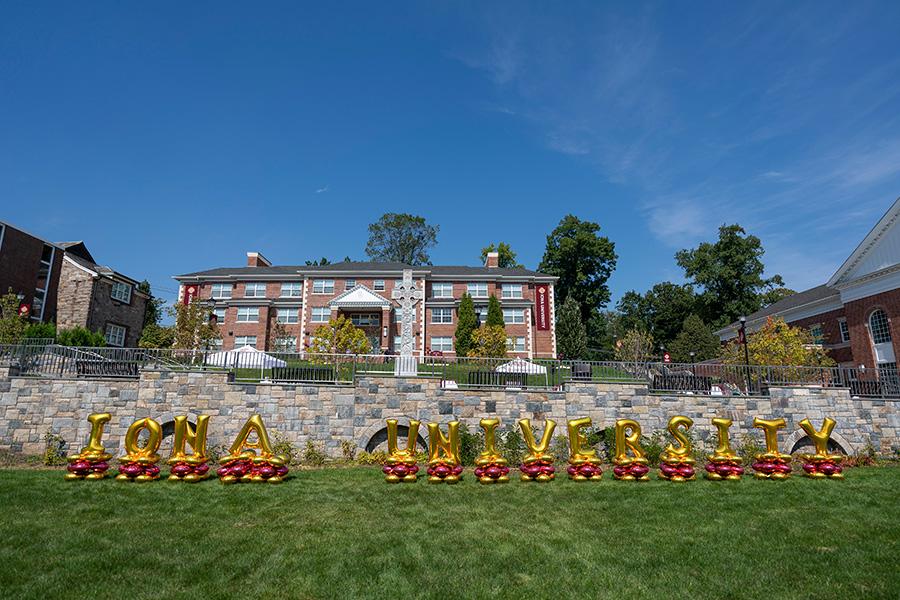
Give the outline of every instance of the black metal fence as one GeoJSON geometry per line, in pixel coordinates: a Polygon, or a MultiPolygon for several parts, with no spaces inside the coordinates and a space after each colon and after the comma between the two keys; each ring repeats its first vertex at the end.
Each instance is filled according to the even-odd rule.
{"type": "Polygon", "coordinates": [[[732,365],[712,363],[678,364],[651,362],[573,361],[545,359],[425,357],[402,369],[394,357],[387,355],[343,355],[303,353],[259,352],[248,348],[231,351],[127,348],[90,348],[28,343],[0,347],[0,363],[11,367],[13,372],[23,376],[69,378],[138,378],[141,370],[226,372],[236,381],[279,383],[350,384],[365,376],[409,376],[437,379],[442,387],[452,389],[557,389],[588,382],[646,384],[651,392],[698,394],[717,396],[750,395],[767,396],[772,387],[848,388],[852,396],[900,398],[900,375],[895,367],[870,368],[732,365]]]}

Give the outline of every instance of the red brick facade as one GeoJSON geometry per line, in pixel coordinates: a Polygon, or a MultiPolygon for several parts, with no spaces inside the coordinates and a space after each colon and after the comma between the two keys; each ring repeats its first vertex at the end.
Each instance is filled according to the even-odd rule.
{"type": "Polygon", "coordinates": [[[58,284],[64,251],[58,247],[4,223],[0,223],[0,295],[6,294],[11,289],[13,293],[22,294],[22,302],[33,308],[32,319],[47,322],[56,321],[58,284]],[[42,287],[45,287],[42,312],[40,301],[34,302],[42,287]]]}

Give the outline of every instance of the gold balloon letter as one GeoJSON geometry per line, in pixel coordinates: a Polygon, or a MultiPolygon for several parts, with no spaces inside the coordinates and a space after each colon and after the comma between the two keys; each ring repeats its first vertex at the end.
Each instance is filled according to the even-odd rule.
{"type": "Polygon", "coordinates": [[[677,447],[670,443],[662,453],[659,476],[663,479],[675,482],[681,482],[695,479],[694,465],[695,461],[691,456],[692,443],[685,432],[693,425],[693,421],[687,416],[674,416],[669,421],[667,430],[679,445],[677,447]]]}
{"type": "Polygon", "coordinates": [[[596,456],[596,452],[590,445],[582,430],[591,426],[593,421],[588,417],[577,419],[569,420],[567,424],[570,452],[567,471],[570,479],[577,481],[599,481],[602,477],[602,471],[600,467],[601,460],[596,456]]]}
{"type": "Polygon", "coordinates": [[[407,443],[405,450],[400,450],[398,444],[398,421],[394,419],[387,419],[387,438],[388,456],[383,467],[386,481],[390,483],[405,482],[416,482],[419,468],[416,462],[416,445],[420,421],[411,419],[409,422],[407,443]]]}
{"type": "Polygon", "coordinates": [[[156,464],[160,458],[157,453],[162,437],[161,427],[158,422],[150,418],[146,418],[135,421],[129,428],[126,433],[124,446],[126,454],[118,459],[121,464],[119,468],[119,475],[115,478],[120,481],[131,481],[144,482],[158,479],[160,470],[156,464]],[[139,442],[139,435],[145,431],[149,434],[147,440],[142,447],[139,442]]]}
{"type": "Polygon", "coordinates": [[[649,469],[645,450],[640,446],[641,428],[636,421],[629,419],[621,419],[616,422],[615,431],[615,439],[616,443],[613,474],[615,479],[634,481],[647,481],[649,469]],[[628,457],[628,450],[631,450],[632,456],[628,457]],[[630,431],[630,434],[626,436],[626,431],[630,431]]]}
{"type": "Polygon", "coordinates": [[[720,480],[739,481],[744,473],[740,458],[730,446],[729,429],[732,424],[732,420],[723,418],[712,418],[712,424],[717,428],[718,436],[718,444],[713,454],[708,456],[708,461],[705,468],[707,480],[720,480]]]}
{"type": "Polygon", "coordinates": [[[88,443],[79,453],[67,457],[67,469],[66,480],[95,480],[104,478],[109,467],[108,461],[112,456],[107,452],[101,441],[105,424],[110,421],[111,417],[110,413],[95,413],[88,417],[91,427],[88,443]]]}
{"type": "Polygon", "coordinates": [[[427,424],[429,436],[429,458],[427,471],[430,483],[439,483],[444,482],[450,484],[457,483],[461,478],[463,470],[459,456],[460,449],[459,434],[459,421],[448,422],[448,437],[443,436],[438,423],[431,423],[427,424]]]}
{"type": "Polygon", "coordinates": [[[484,449],[476,460],[475,474],[479,481],[486,484],[495,483],[504,483],[509,482],[507,460],[496,450],[496,429],[500,423],[499,419],[480,419],[480,425],[484,432],[484,449]]]}
{"type": "Polygon", "coordinates": [[[179,481],[196,482],[208,477],[209,467],[207,463],[208,458],[206,454],[207,432],[209,416],[203,415],[198,417],[196,430],[192,428],[186,416],[176,416],[174,420],[175,426],[173,451],[166,464],[172,465],[169,478],[170,481],[179,481]],[[194,450],[190,455],[185,452],[187,444],[194,450]]]}
{"type": "Polygon", "coordinates": [[[519,422],[527,452],[520,467],[521,475],[521,481],[531,481],[546,482],[555,478],[554,457],[549,451],[553,432],[556,425],[555,421],[547,419],[540,443],[536,443],[529,419],[521,419],[519,422]]]}
{"type": "Polygon", "coordinates": [[[258,414],[250,417],[243,427],[229,450],[229,454],[220,460],[222,466],[216,471],[222,483],[250,482],[263,483],[281,483],[288,471],[287,462],[287,457],[274,454],[262,418],[258,414]],[[256,433],[256,442],[249,442],[250,435],[256,433]]]}
{"type": "Polygon", "coordinates": [[[800,422],[800,426],[805,432],[814,445],[815,453],[802,455],[804,474],[809,477],[821,479],[826,478],[843,479],[842,467],[843,455],[836,453],[831,455],[828,451],[828,442],[836,423],[833,419],[825,417],[821,430],[816,431],[809,419],[805,419],[800,422]]]}
{"type": "Polygon", "coordinates": [[[753,427],[762,429],[765,434],[766,452],[757,454],[756,459],[752,466],[755,472],[755,477],[759,479],[768,479],[783,480],[789,478],[791,471],[791,455],[779,453],[777,440],[778,430],[786,427],[786,421],[782,418],[771,420],[766,420],[755,417],[753,423],[753,427]]]}

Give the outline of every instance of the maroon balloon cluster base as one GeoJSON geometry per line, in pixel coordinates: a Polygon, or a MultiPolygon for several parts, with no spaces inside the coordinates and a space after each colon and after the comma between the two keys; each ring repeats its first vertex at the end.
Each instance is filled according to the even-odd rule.
{"type": "Polygon", "coordinates": [[[385,476],[386,481],[391,483],[404,482],[415,482],[417,479],[417,474],[419,470],[419,466],[414,462],[408,463],[401,462],[394,464],[385,464],[382,469],[385,476]]]}
{"type": "Polygon", "coordinates": [[[695,470],[693,464],[686,462],[662,462],[659,468],[659,478],[675,482],[689,481],[695,479],[695,470]]]}
{"type": "Polygon", "coordinates": [[[616,480],[628,480],[645,481],[649,480],[648,474],[650,469],[646,464],[640,463],[633,463],[625,465],[616,465],[613,469],[613,475],[616,480]]]}
{"type": "Polygon", "coordinates": [[[712,480],[729,480],[731,481],[740,480],[745,471],[741,463],[740,459],[727,459],[725,460],[719,460],[708,462],[705,466],[706,474],[706,478],[712,480]]]}
{"type": "Polygon", "coordinates": [[[429,465],[427,469],[427,473],[429,477],[428,481],[431,483],[441,483],[456,484],[462,477],[463,469],[462,465],[442,462],[436,462],[429,465]]]}
{"type": "Polygon", "coordinates": [[[159,479],[160,469],[156,464],[135,462],[129,461],[121,464],[118,468],[119,474],[116,478],[119,481],[131,481],[144,482],[159,479]]]}
{"type": "Polygon", "coordinates": [[[476,467],[474,473],[480,482],[485,484],[496,483],[504,483],[509,481],[508,475],[510,471],[509,467],[504,464],[494,463],[490,463],[485,465],[476,467]]]}
{"type": "Polygon", "coordinates": [[[596,481],[600,480],[602,476],[602,470],[599,464],[594,464],[585,462],[579,465],[574,465],[570,464],[567,468],[567,472],[570,479],[577,481],[587,481],[591,480],[596,481]]]}
{"type": "Polygon", "coordinates": [[[184,462],[177,462],[171,466],[169,480],[172,481],[181,481],[194,482],[202,480],[208,477],[209,473],[209,467],[206,462],[202,462],[195,464],[184,462]]]}
{"type": "Polygon", "coordinates": [[[93,461],[88,459],[76,458],[74,460],[70,459],[67,469],[66,479],[71,480],[94,479],[101,479],[105,477],[109,468],[109,464],[104,460],[99,460],[93,461]]]}
{"type": "Polygon", "coordinates": [[[541,460],[523,464],[519,467],[522,481],[534,481],[543,482],[550,481],[555,478],[555,467],[551,461],[541,460]]]}
{"type": "Polygon", "coordinates": [[[770,479],[781,480],[789,478],[791,473],[790,455],[786,458],[758,458],[752,465],[753,470],[755,471],[754,476],[759,479],[770,479]]]}
{"type": "Polygon", "coordinates": [[[816,461],[807,459],[802,466],[805,475],[812,478],[824,478],[843,479],[843,469],[839,461],[835,460],[822,460],[816,461]]]}
{"type": "Polygon", "coordinates": [[[274,464],[264,459],[242,459],[226,461],[216,472],[222,483],[254,482],[259,483],[281,483],[284,477],[289,471],[288,467],[284,465],[274,464]]]}

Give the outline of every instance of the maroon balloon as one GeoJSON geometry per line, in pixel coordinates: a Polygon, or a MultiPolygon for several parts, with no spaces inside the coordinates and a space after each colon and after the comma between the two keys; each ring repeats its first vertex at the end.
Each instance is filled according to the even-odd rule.
{"type": "Polygon", "coordinates": [[[541,468],[541,473],[543,474],[550,475],[555,473],[555,469],[553,465],[548,464],[544,464],[541,468]]]}
{"type": "Polygon", "coordinates": [[[439,464],[434,469],[434,475],[441,478],[445,478],[451,473],[451,469],[447,466],[443,464],[439,464]]]}
{"type": "Polygon", "coordinates": [[[262,465],[259,470],[259,475],[267,479],[274,476],[276,472],[274,467],[270,465],[262,465]]]}
{"type": "Polygon", "coordinates": [[[284,465],[280,465],[275,468],[276,472],[276,475],[280,477],[284,477],[289,471],[288,467],[284,465]]]}
{"type": "Polygon", "coordinates": [[[392,473],[394,468],[390,465],[384,465],[382,469],[383,473],[387,475],[393,474],[392,473]]]}
{"type": "Polygon", "coordinates": [[[830,476],[837,472],[836,467],[833,463],[827,462],[822,464],[820,468],[822,472],[826,475],[830,476]]]}
{"type": "Polygon", "coordinates": [[[578,468],[577,467],[573,465],[569,465],[567,468],[567,473],[572,476],[574,476],[578,470],[578,468]]]}
{"type": "Polygon", "coordinates": [[[638,477],[642,477],[648,473],[650,469],[646,465],[638,464],[634,464],[631,471],[634,476],[638,477]]]}
{"type": "Polygon", "coordinates": [[[494,479],[498,478],[502,475],[502,471],[499,467],[495,465],[491,465],[491,466],[487,468],[485,472],[486,472],[487,476],[494,479]]]}
{"type": "Polygon", "coordinates": [[[158,465],[148,465],[143,468],[144,474],[152,476],[156,476],[160,474],[160,469],[158,465]]]}
{"type": "Polygon", "coordinates": [[[682,465],[678,470],[678,472],[681,477],[688,478],[693,477],[695,474],[693,467],[689,465],[682,465]]]}
{"type": "Polygon", "coordinates": [[[189,474],[193,472],[193,470],[191,466],[185,463],[178,463],[171,468],[171,473],[177,476],[182,477],[189,474]]]}
{"type": "Polygon", "coordinates": [[[459,475],[463,473],[464,467],[461,465],[454,465],[452,469],[453,474],[458,476],[459,475]]]}
{"type": "Polygon", "coordinates": [[[806,473],[811,474],[816,471],[816,467],[814,464],[810,463],[806,463],[801,466],[806,473]]]}
{"type": "Polygon", "coordinates": [[[792,469],[791,465],[788,463],[777,463],[776,466],[776,470],[781,473],[786,474],[791,473],[792,469]]]}
{"type": "Polygon", "coordinates": [[[209,465],[206,463],[201,463],[194,466],[194,473],[199,474],[197,475],[202,475],[206,474],[209,470],[209,465]]]}
{"type": "Polygon", "coordinates": [[[710,473],[716,473],[718,472],[717,465],[713,463],[706,463],[705,468],[706,471],[710,473]]]}
{"type": "Polygon", "coordinates": [[[231,470],[230,467],[226,466],[221,466],[223,467],[218,468],[216,472],[218,477],[223,477],[227,476],[231,474],[231,470]]]}
{"type": "Polygon", "coordinates": [[[399,464],[394,467],[393,474],[400,477],[405,477],[409,472],[407,466],[402,464],[399,464]]]}
{"type": "Polygon", "coordinates": [[[417,474],[419,470],[419,466],[416,464],[413,464],[408,466],[410,474],[417,474]]]}
{"type": "Polygon", "coordinates": [[[483,477],[485,472],[485,468],[480,466],[474,470],[474,472],[475,476],[481,478],[479,477],[483,477]]]}
{"type": "Polygon", "coordinates": [[[613,468],[613,472],[617,477],[621,477],[627,474],[628,469],[624,466],[616,466],[613,468]]]}

